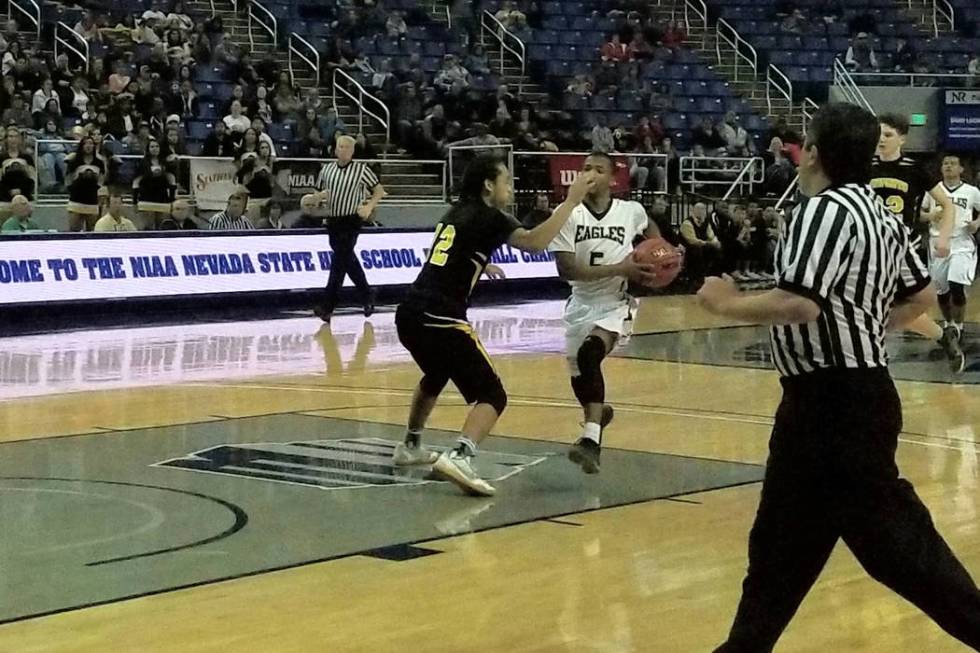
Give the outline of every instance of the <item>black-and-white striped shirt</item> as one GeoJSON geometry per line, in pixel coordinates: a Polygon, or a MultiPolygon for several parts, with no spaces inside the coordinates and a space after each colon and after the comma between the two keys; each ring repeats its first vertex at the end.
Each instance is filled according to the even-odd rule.
{"type": "Polygon", "coordinates": [[[783,376],[795,376],[824,368],[851,369],[888,366],[885,345],[886,326],[894,303],[924,289],[931,282],[926,268],[910,245],[908,232],[888,211],[869,186],[853,184],[826,190],[798,205],[783,226],[776,252],[776,277],[779,288],[810,298],[822,308],[817,322],[772,327],[770,335],[774,363],[783,376]]]}
{"type": "Polygon", "coordinates": [[[326,208],[328,217],[336,217],[351,216],[355,214],[358,208],[369,196],[379,181],[377,176],[365,163],[353,161],[342,167],[335,162],[331,162],[324,165],[319,174],[317,181],[317,188],[321,191],[325,190],[329,191],[326,208]]]}
{"type": "Polygon", "coordinates": [[[212,216],[209,221],[209,230],[224,230],[228,231],[249,230],[254,230],[255,228],[246,216],[243,213],[239,218],[235,219],[231,218],[225,211],[220,211],[212,216]]]}

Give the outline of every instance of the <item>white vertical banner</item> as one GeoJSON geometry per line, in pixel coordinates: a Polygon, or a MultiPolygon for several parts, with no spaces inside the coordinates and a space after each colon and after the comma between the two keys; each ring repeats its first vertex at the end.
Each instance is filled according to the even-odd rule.
{"type": "Polygon", "coordinates": [[[216,159],[190,158],[190,168],[192,192],[200,209],[218,211],[226,208],[228,198],[236,186],[235,182],[236,170],[233,160],[229,159],[216,159]]]}

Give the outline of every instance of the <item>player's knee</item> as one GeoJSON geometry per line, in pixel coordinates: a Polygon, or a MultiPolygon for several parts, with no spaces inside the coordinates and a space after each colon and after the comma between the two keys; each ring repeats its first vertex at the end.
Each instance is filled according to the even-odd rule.
{"type": "Polygon", "coordinates": [[[494,408],[498,415],[502,414],[506,408],[508,402],[508,398],[505,390],[499,379],[496,379],[496,382],[485,389],[477,400],[477,403],[487,404],[494,408]]]}
{"type": "Polygon", "coordinates": [[[591,335],[584,340],[578,351],[576,357],[579,370],[582,376],[589,377],[599,373],[602,361],[606,355],[606,345],[604,341],[597,336],[591,335]]]}
{"type": "Polygon", "coordinates": [[[950,289],[949,293],[951,301],[955,306],[964,306],[966,303],[966,297],[965,288],[962,284],[954,283],[950,283],[950,289]]]}
{"type": "Polygon", "coordinates": [[[427,396],[434,397],[440,395],[445,386],[448,382],[448,378],[436,378],[430,375],[424,375],[420,382],[421,392],[427,396]]]}

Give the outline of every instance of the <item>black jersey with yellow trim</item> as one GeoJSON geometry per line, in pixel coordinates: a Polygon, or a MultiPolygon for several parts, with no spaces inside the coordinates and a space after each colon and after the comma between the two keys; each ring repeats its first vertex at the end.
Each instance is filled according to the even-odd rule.
{"type": "Polygon", "coordinates": [[[422,270],[410,289],[404,303],[415,310],[444,318],[464,319],[473,287],[486,268],[494,251],[504,244],[521,225],[515,218],[480,201],[459,203],[450,208],[436,228],[434,241],[422,270]]]}
{"type": "Polygon", "coordinates": [[[935,186],[919,163],[907,156],[903,156],[893,161],[882,161],[879,156],[875,155],[872,166],[871,186],[891,213],[900,219],[911,232],[918,233],[924,228],[919,218],[919,207],[925,194],[935,186]]]}

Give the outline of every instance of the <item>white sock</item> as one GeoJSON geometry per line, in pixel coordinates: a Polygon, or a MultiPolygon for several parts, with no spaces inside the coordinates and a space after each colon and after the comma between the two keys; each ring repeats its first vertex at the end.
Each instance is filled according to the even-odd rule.
{"type": "Polygon", "coordinates": [[[586,422],[583,427],[582,438],[590,440],[597,444],[601,444],[601,426],[597,423],[586,422]]]}

